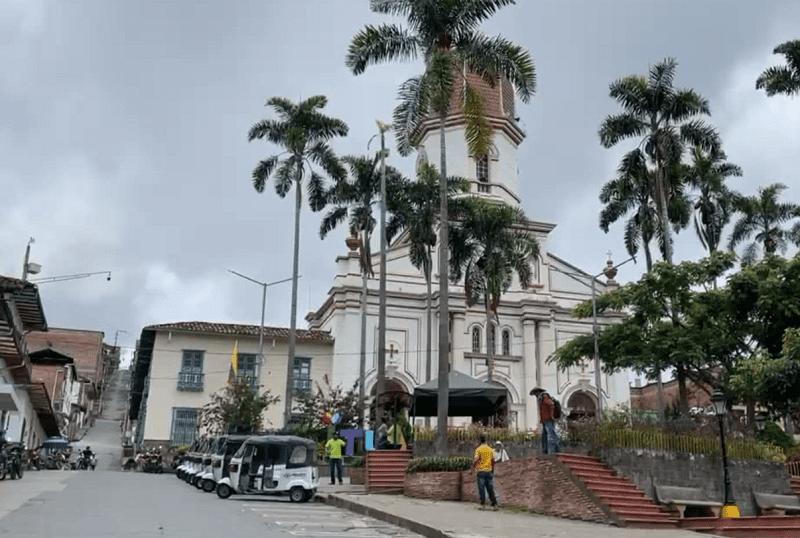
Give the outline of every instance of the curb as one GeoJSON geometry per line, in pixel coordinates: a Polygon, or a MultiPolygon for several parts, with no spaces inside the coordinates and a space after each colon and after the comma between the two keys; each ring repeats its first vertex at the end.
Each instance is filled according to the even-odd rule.
{"type": "Polygon", "coordinates": [[[382,510],[378,510],[338,496],[333,494],[322,494],[318,493],[316,497],[316,501],[342,508],[366,516],[371,517],[392,524],[419,534],[428,538],[453,538],[453,536],[438,529],[382,510]]]}

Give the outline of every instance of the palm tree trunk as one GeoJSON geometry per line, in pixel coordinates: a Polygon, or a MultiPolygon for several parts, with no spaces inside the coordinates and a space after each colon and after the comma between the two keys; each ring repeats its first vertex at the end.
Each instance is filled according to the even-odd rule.
{"type": "Polygon", "coordinates": [[[448,283],[449,264],[449,227],[447,201],[448,195],[446,167],[446,152],[445,129],[446,113],[441,113],[440,118],[440,217],[439,242],[439,330],[438,353],[438,397],[437,430],[435,446],[437,455],[443,456],[448,453],[447,427],[449,396],[449,315],[448,309],[449,297],[448,283]]]}
{"type": "Polygon", "coordinates": [[[359,411],[359,428],[364,429],[365,419],[365,400],[366,396],[365,391],[366,350],[366,332],[367,310],[367,277],[366,273],[362,272],[362,286],[361,309],[361,325],[360,348],[359,381],[359,401],[358,405],[359,411]]]}
{"type": "MultiPolygon", "coordinates": [[[[432,277],[431,273],[432,259],[431,250],[428,246],[428,256],[426,273],[425,275],[427,288],[426,311],[426,330],[427,334],[426,357],[426,382],[431,381],[432,369],[432,277]]],[[[425,427],[430,428],[430,417],[425,417],[425,427]]]]}
{"type": "Polygon", "coordinates": [[[657,161],[657,182],[658,180],[657,190],[660,220],[661,227],[664,240],[664,254],[665,260],[668,264],[672,265],[672,255],[671,232],[669,225],[669,221],[666,188],[666,173],[663,168],[660,161],[657,161]]]}
{"type": "Polygon", "coordinates": [[[493,329],[489,299],[487,298],[485,303],[486,315],[486,340],[487,346],[486,350],[487,358],[487,382],[491,382],[493,378],[493,370],[494,366],[493,362],[494,356],[494,351],[496,336],[492,338],[492,327],[493,329]]]}
{"type": "Polygon", "coordinates": [[[652,257],[649,246],[649,241],[643,240],[643,249],[645,253],[646,264],[646,268],[648,273],[652,270],[652,257]]]}
{"type": "Polygon", "coordinates": [[[285,398],[284,421],[284,428],[287,430],[291,422],[294,360],[296,351],[296,331],[297,301],[299,266],[300,215],[302,197],[300,175],[301,171],[298,171],[298,177],[295,182],[296,197],[295,208],[293,259],[292,288],[290,321],[285,398]]]}

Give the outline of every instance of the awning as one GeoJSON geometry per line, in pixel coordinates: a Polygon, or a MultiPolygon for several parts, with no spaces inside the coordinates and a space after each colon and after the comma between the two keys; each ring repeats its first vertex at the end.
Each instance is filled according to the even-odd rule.
{"type": "MultiPolygon", "coordinates": [[[[448,375],[449,388],[448,411],[448,416],[459,416],[482,417],[495,415],[498,407],[507,399],[507,392],[504,387],[489,384],[456,371],[451,371],[448,375]]],[[[411,411],[412,416],[436,416],[438,412],[438,378],[414,388],[414,404],[411,411]]]]}

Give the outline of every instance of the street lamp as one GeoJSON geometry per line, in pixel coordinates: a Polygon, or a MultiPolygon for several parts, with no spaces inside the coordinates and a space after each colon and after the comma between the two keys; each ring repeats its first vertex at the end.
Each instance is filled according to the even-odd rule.
{"type": "MultiPolygon", "coordinates": [[[[597,392],[597,411],[596,415],[598,420],[602,420],[602,399],[601,376],[599,354],[599,328],[597,316],[596,293],[596,279],[604,275],[611,280],[616,276],[617,268],[631,261],[635,261],[635,256],[631,257],[617,265],[613,265],[609,257],[608,267],[598,274],[590,277],[591,281],[593,320],[594,358],[595,380],[595,384],[597,392]]],[[[585,277],[590,276],[583,273],[572,273],[560,270],[556,266],[549,266],[556,271],[571,277],[585,286],[587,283],[574,277],[578,276],[585,277]]]]}
{"type": "MultiPolygon", "coordinates": [[[[111,281],[111,271],[100,271],[98,272],[94,272],[48,277],[30,280],[30,282],[38,284],[66,281],[87,278],[96,275],[100,275],[102,274],[107,276],[107,281],[111,281]]],[[[32,266],[37,264],[28,264],[32,266]]]]}
{"type": "Polygon", "coordinates": [[[31,243],[32,245],[35,241],[33,237],[31,237],[27,245],[23,268],[22,277],[22,281],[27,281],[28,274],[38,274],[41,270],[41,264],[29,262],[31,243]]]}
{"type": "Polygon", "coordinates": [[[117,330],[115,333],[114,347],[116,348],[117,347],[118,335],[122,333],[127,334],[127,331],[123,330],[117,330]]]}
{"type": "Polygon", "coordinates": [[[724,417],[726,413],[726,400],[725,396],[721,390],[716,389],[711,397],[711,402],[719,422],[720,435],[724,477],[724,505],[722,511],[722,517],[734,518],[740,516],[739,510],[734,501],[731,490],[731,484],[728,467],[724,430],[724,417]]]}
{"type": "Polygon", "coordinates": [[[756,413],[754,418],[757,431],[761,432],[765,429],[767,418],[767,413],[763,411],[760,411],[756,413]]]}
{"type": "MultiPolygon", "coordinates": [[[[266,300],[266,293],[267,287],[292,280],[292,278],[289,278],[274,282],[268,283],[264,283],[229,269],[228,271],[233,274],[262,286],[262,302],[261,323],[259,337],[259,366],[263,366],[264,362],[263,346],[264,324],[266,300]]],[[[298,275],[298,279],[302,276],[298,275]]]]}

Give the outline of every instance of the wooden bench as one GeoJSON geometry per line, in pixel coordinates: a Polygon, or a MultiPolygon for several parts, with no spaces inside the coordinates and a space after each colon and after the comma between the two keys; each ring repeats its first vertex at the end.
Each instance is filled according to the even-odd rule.
{"type": "Polygon", "coordinates": [[[800,501],[795,495],[782,495],[754,492],[753,495],[759,515],[787,515],[787,513],[794,515],[800,514],[800,501]]]}
{"type": "Polygon", "coordinates": [[[678,511],[680,518],[683,518],[687,507],[696,508],[703,512],[705,516],[709,516],[718,517],[723,503],[710,500],[703,490],[699,488],[655,485],[656,501],[678,511]]]}

